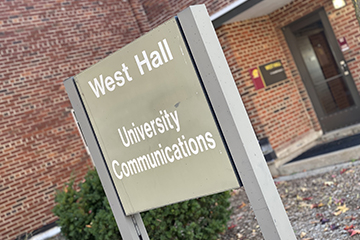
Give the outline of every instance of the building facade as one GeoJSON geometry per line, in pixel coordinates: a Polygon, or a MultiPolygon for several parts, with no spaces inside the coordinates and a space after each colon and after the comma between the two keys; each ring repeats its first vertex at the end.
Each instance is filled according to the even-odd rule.
{"type": "Polygon", "coordinates": [[[266,15],[241,21],[234,21],[217,28],[217,32],[241,95],[256,133],[259,139],[267,137],[279,158],[285,158],[298,148],[331,131],[355,124],[359,122],[359,95],[360,85],[358,69],[359,47],[359,27],[351,0],[342,9],[335,9],[332,1],[292,1],[266,15]],[[286,74],[283,80],[272,83],[260,89],[256,89],[253,78],[249,72],[253,67],[264,66],[275,61],[280,61],[286,74]]]}
{"type": "Polygon", "coordinates": [[[51,211],[54,204],[54,194],[72,175],[78,182],[92,165],[84,147],[71,114],[71,108],[63,83],[65,79],[75,75],[169,19],[190,5],[206,4],[238,89],[246,108],[258,139],[267,138],[279,158],[286,158],[301,146],[313,141],[320,136],[335,129],[339,129],[359,122],[360,67],[357,63],[360,58],[360,31],[352,0],[347,0],[344,7],[336,10],[331,0],[276,0],[277,5],[271,0],[228,0],[214,1],[186,0],[182,1],[168,0],[120,0],[98,1],[86,0],[68,1],[64,0],[16,1],[10,0],[0,2],[0,186],[0,236],[4,239],[12,239],[52,223],[56,220],[51,211]]]}

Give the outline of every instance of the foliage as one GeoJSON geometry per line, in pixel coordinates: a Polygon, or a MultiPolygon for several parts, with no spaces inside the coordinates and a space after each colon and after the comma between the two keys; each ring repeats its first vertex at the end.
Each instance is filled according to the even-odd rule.
{"type": "Polygon", "coordinates": [[[110,208],[96,171],[90,170],[85,177],[85,179],[76,186],[73,179],[68,183],[67,183],[62,191],[57,191],[55,198],[56,205],[53,210],[54,214],[59,217],[58,224],[61,228],[63,235],[70,239],[81,239],[88,240],[97,239],[114,239],[117,233],[119,239],[121,239],[119,234],[117,228],[113,215],[107,212],[110,208]]]}
{"type": "MultiPolygon", "coordinates": [[[[71,240],[73,239],[106,240],[121,239],[116,223],[98,176],[96,170],[89,170],[84,180],[77,185],[71,180],[66,184],[62,190],[57,191],[55,198],[56,205],[53,210],[54,214],[59,217],[58,224],[61,228],[62,234],[71,240]]],[[[173,239],[184,240],[207,239],[205,240],[217,239],[217,235],[225,230],[226,224],[230,217],[229,202],[230,192],[222,193],[183,202],[145,212],[141,214],[148,233],[151,239],[173,239]]]]}
{"type": "Polygon", "coordinates": [[[355,14],[360,25],[360,1],[358,0],[352,0],[355,10],[355,14]]]}
{"type": "Polygon", "coordinates": [[[217,234],[225,230],[226,224],[229,219],[230,213],[228,209],[229,205],[229,200],[230,194],[226,192],[197,199],[191,200],[161,208],[155,209],[145,213],[142,216],[145,225],[149,235],[153,239],[182,239],[186,240],[199,239],[218,239],[217,234]]]}

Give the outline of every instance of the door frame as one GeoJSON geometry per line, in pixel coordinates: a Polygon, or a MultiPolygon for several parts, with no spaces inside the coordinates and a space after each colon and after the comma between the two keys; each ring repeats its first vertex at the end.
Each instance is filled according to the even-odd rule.
{"type": "MultiPolygon", "coordinates": [[[[315,91],[310,75],[300,52],[297,46],[297,41],[295,36],[293,33],[308,25],[320,20],[322,23],[324,28],[324,32],[337,65],[340,70],[344,67],[340,65],[340,60],[346,62],[330,23],[324,8],[321,8],[297,20],[282,28],[285,38],[300,74],[301,77],[320,123],[322,130],[326,132],[334,130],[338,124],[341,128],[342,117],[336,117],[338,112],[331,114],[326,114],[323,109],[315,91]],[[330,117],[334,117],[331,120],[330,117]]],[[[346,84],[354,101],[354,105],[348,109],[340,110],[341,111],[347,111],[351,108],[358,109],[360,105],[360,97],[350,71],[346,68],[349,74],[343,77],[346,84]]],[[[356,118],[354,115],[354,122],[356,118]]]]}

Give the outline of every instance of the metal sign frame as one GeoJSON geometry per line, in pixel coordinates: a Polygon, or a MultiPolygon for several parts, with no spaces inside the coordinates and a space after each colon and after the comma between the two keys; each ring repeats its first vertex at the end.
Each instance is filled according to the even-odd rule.
{"type": "Polygon", "coordinates": [[[81,99],[73,78],[70,78],[64,81],[64,84],[73,108],[75,112],[74,114],[85,143],[91,154],[91,158],[95,164],[98,174],[112,210],[123,239],[135,239],[148,240],[149,238],[142,220],[139,213],[129,217],[125,216],[120,200],[118,197],[111,178],[106,165],[100,148],[81,99]]]}
{"type": "MultiPolygon", "coordinates": [[[[240,177],[255,213],[265,239],[274,240],[278,239],[287,240],[296,238],[289,221],[259,145],[247,114],[235,84],[221,47],[206,9],[205,5],[196,5],[188,8],[178,14],[179,25],[183,32],[208,97],[232,159],[236,174],[240,177]]],[[[121,205],[98,143],[73,78],[68,78],[64,83],[74,110],[76,118],[79,123],[80,130],[89,149],[116,220],[123,239],[149,239],[140,214],[135,214],[131,216],[126,216],[121,205]]]]}

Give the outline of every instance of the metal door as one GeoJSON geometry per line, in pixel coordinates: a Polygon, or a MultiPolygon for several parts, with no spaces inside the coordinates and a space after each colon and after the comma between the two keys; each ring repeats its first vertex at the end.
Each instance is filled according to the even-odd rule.
{"type": "Polygon", "coordinates": [[[311,100],[323,130],[325,132],[340,128],[360,122],[360,98],[352,77],[327,17],[325,10],[321,9],[291,24],[283,29],[284,34],[311,100]]]}

